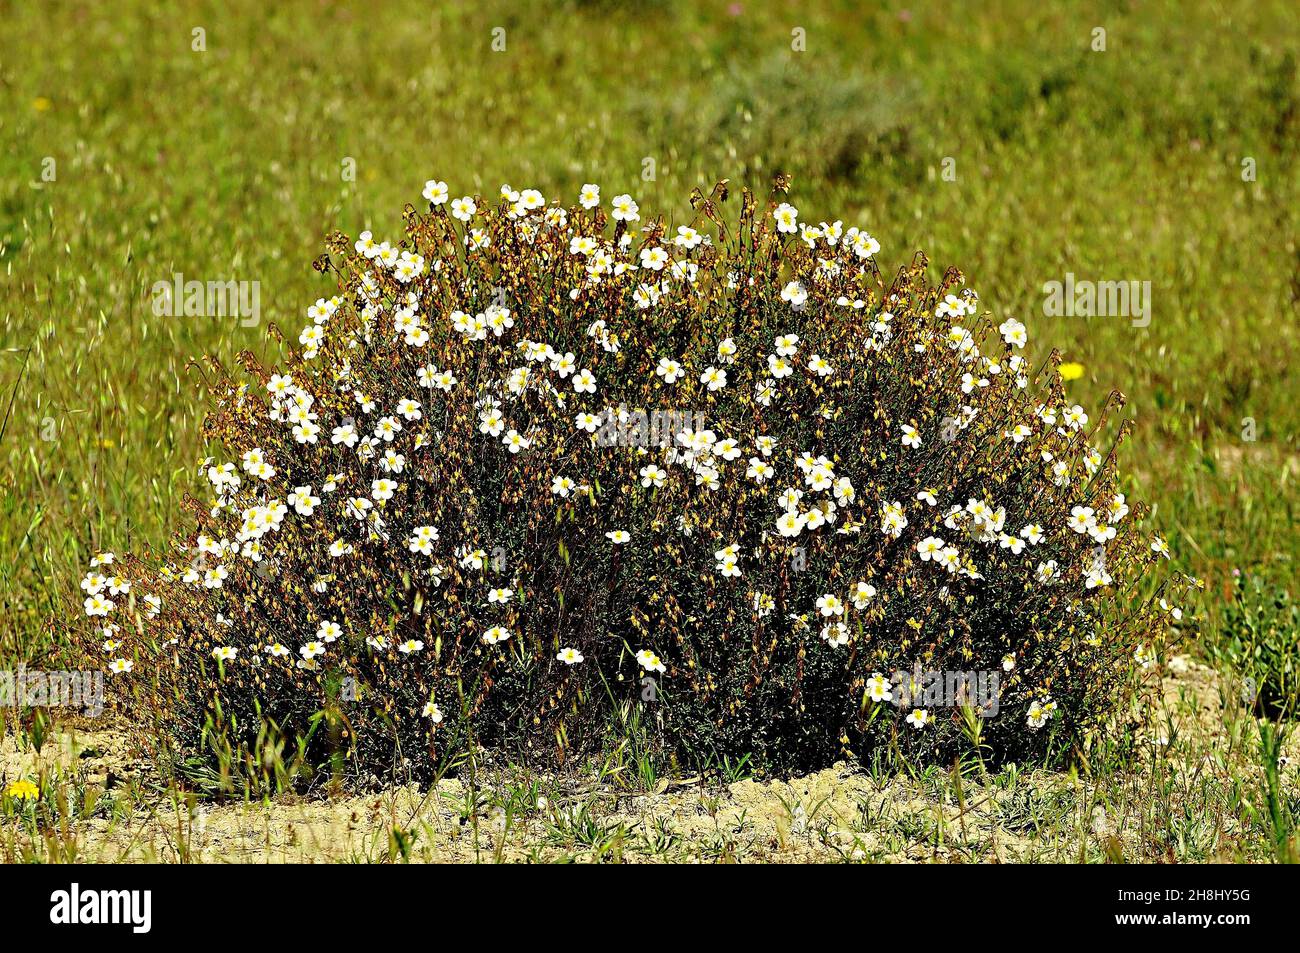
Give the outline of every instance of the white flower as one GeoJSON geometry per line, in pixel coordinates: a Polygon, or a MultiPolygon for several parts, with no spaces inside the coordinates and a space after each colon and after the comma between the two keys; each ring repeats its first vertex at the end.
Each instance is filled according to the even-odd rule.
{"type": "Polygon", "coordinates": [[[741,457],[740,444],[730,437],[726,439],[721,439],[711,448],[714,452],[714,456],[719,456],[728,463],[741,457]]]}
{"type": "Polygon", "coordinates": [[[669,255],[662,247],[642,248],[639,254],[639,258],[642,268],[651,271],[661,271],[669,260],[669,255]]]}
{"type": "Polygon", "coordinates": [[[826,594],[819,597],[816,601],[817,608],[823,617],[839,616],[843,614],[844,608],[842,603],[836,595],[832,594],[826,594]]]}
{"type": "Polygon", "coordinates": [[[639,220],[639,210],[635,201],[627,194],[622,194],[614,197],[611,204],[611,215],[615,220],[631,223],[639,220]]]}
{"type": "Polygon", "coordinates": [[[424,645],[423,641],[414,639],[410,639],[398,644],[398,651],[405,655],[417,654],[424,649],[424,645]]]}
{"type": "Polygon", "coordinates": [[[1066,521],[1069,528],[1080,534],[1086,533],[1096,526],[1093,508],[1077,505],[1072,508],[1070,518],[1066,521]]]}
{"type": "Polygon", "coordinates": [[[940,555],[946,546],[945,542],[940,538],[931,536],[924,539],[917,544],[917,551],[922,561],[938,560],[940,555]]]}
{"type": "Polygon", "coordinates": [[[797,230],[797,219],[798,213],[797,209],[787,203],[782,203],[772,212],[779,232],[794,234],[797,230]]]}
{"type": "Polygon", "coordinates": [[[1134,658],[1139,667],[1143,669],[1149,669],[1154,661],[1156,656],[1154,651],[1148,644],[1144,643],[1136,648],[1134,654],[1134,658]]]}
{"type": "Polygon", "coordinates": [[[452,201],[451,208],[453,217],[463,222],[468,222],[478,210],[475,201],[470,196],[465,196],[452,201]]]}
{"type": "Polygon", "coordinates": [[[863,258],[870,258],[880,250],[880,243],[867,233],[852,228],[850,232],[852,248],[857,256],[863,258]]]}
{"type": "Polygon", "coordinates": [[[777,521],[777,528],[780,535],[784,537],[797,537],[806,525],[807,518],[795,510],[787,510],[777,521]]]}
{"type": "MultiPolygon", "coordinates": [[[[447,185],[445,182],[434,180],[428,180],[425,184],[422,194],[425,199],[435,205],[440,205],[445,203],[448,199],[449,194],[447,185]]],[[[367,235],[370,233],[362,233],[367,235]]]]}
{"type": "Polygon", "coordinates": [[[1095,541],[1103,544],[1115,538],[1117,534],[1116,526],[1112,525],[1103,525],[1097,524],[1088,529],[1089,536],[1095,541]]]}
{"type": "Polygon", "coordinates": [[[572,374],[576,368],[576,360],[575,356],[571,351],[564,354],[556,354],[552,357],[550,366],[563,380],[572,374]]]}
{"type": "Polygon", "coordinates": [[[652,651],[643,649],[636,653],[636,660],[641,668],[645,671],[662,673],[666,671],[665,666],[656,654],[652,651]]]}
{"type": "Polygon", "coordinates": [[[633,294],[633,300],[639,310],[645,310],[657,304],[661,297],[661,293],[657,285],[646,284],[642,283],[636,288],[633,294]]]}
{"type": "Polygon", "coordinates": [[[375,258],[378,253],[379,245],[374,239],[371,231],[365,230],[360,233],[358,240],[354,245],[355,251],[369,259],[375,258]]]}
{"type": "Polygon", "coordinates": [[[1108,507],[1108,521],[1113,524],[1120,522],[1131,511],[1127,504],[1125,494],[1120,493],[1115,495],[1108,507]]]}
{"type": "Polygon", "coordinates": [[[1089,590],[1096,588],[1109,586],[1113,581],[1111,576],[1106,570],[1103,561],[1098,560],[1089,564],[1085,570],[1085,588],[1089,590]]]}
{"type": "Polygon", "coordinates": [[[1027,715],[1027,723],[1031,729],[1036,730],[1044,726],[1056,710],[1056,704],[1048,698],[1041,701],[1035,700],[1030,704],[1027,715]]]}
{"type": "Polygon", "coordinates": [[[579,199],[581,206],[585,209],[590,209],[599,205],[600,199],[600,191],[599,186],[592,184],[584,184],[581,190],[579,199]]]}
{"type": "Polygon", "coordinates": [[[842,622],[835,622],[824,627],[821,631],[821,637],[833,647],[840,647],[849,643],[849,630],[847,625],[842,622]]]}
{"type": "Polygon", "coordinates": [[[293,426],[292,431],[296,442],[303,444],[315,444],[321,428],[316,424],[310,421],[304,421],[293,426]]]}
{"type": "Polygon", "coordinates": [[[917,729],[922,729],[932,720],[931,716],[927,709],[921,708],[915,708],[905,719],[907,723],[917,729]]]}
{"type": "Polygon", "coordinates": [[[682,366],[677,362],[668,358],[661,358],[656,368],[656,374],[663,379],[666,384],[674,384],[685,372],[682,366]]]}
{"type": "Polygon", "coordinates": [[[738,565],[738,555],[736,546],[731,546],[714,554],[718,561],[715,569],[725,578],[735,578],[740,577],[742,573],[738,565]]]}
{"type": "Polygon", "coordinates": [[[1022,349],[1027,341],[1027,333],[1024,325],[1013,318],[1007,318],[999,327],[999,331],[1006,343],[1022,349]]]}
{"type": "Polygon", "coordinates": [[[894,501],[888,501],[880,506],[881,524],[881,530],[884,535],[897,538],[901,535],[908,522],[901,503],[894,501]]]}
{"type": "Polygon", "coordinates": [[[922,442],[919,433],[915,427],[909,424],[901,425],[902,437],[902,445],[911,448],[919,448],[922,442]]]}
{"type": "Polygon", "coordinates": [[[325,334],[324,329],[318,325],[313,324],[304,328],[299,337],[299,343],[303,345],[309,357],[314,355],[318,346],[323,339],[325,334]]]}
{"type": "Polygon", "coordinates": [[[779,380],[790,376],[793,372],[793,367],[789,361],[778,355],[773,354],[768,356],[768,370],[774,379],[779,380]]]}
{"type": "Polygon", "coordinates": [[[873,599],[877,591],[874,586],[864,581],[858,581],[849,595],[855,608],[859,610],[865,609],[871,599],[873,599]]]}
{"type": "Polygon", "coordinates": [[[316,657],[324,654],[326,650],[324,644],[316,641],[310,641],[299,648],[299,653],[305,660],[310,661],[316,657]]]}
{"type": "Polygon", "coordinates": [[[505,422],[500,412],[493,407],[481,413],[480,418],[479,431],[487,436],[496,437],[500,436],[505,427],[505,422]]]}
{"type": "Polygon", "coordinates": [[[700,383],[706,385],[708,390],[712,392],[717,391],[725,387],[727,383],[727,372],[714,367],[709,367],[700,375],[700,383]]]}
{"type": "Polygon", "coordinates": [[[679,226],[677,230],[677,234],[674,239],[674,245],[688,249],[693,249],[705,241],[704,237],[697,231],[693,228],[688,226],[679,226]]]}
{"type": "Polygon", "coordinates": [[[578,664],[584,662],[584,656],[577,650],[571,647],[567,647],[560,650],[556,656],[557,660],[568,665],[578,664]]]}
{"type": "Polygon", "coordinates": [[[485,631],[481,638],[486,644],[493,645],[503,642],[511,638],[510,631],[500,626],[493,626],[485,631]]]}
{"type": "Polygon", "coordinates": [[[815,373],[820,377],[827,377],[834,373],[834,367],[819,355],[815,354],[810,358],[807,366],[809,370],[815,373]]]}
{"type": "Polygon", "coordinates": [[[641,482],[642,487],[648,488],[652,486],[657,487],[661,487],[665,484],[667,477],[667,473],[656,465],[651,464],[641,469],[639,472],[642,479],[641,482]]]}
{"type": "Polygon", "coordinates": [[[874,672],[866,683],[866,692],[871,701],[878,703],[893,700],[891,683],[879,672],[874,672]]]}
{"type": "Polygon", "coordinates": [[[545,202],[544,196],[537,189],[524,189],[519,194],[515,210],[517,214],[538,209],[544,206],[545,202]]]}
{"type": "Polygon", "coordinates": [[[628,542],[631,537],[627,531],[619,530],[613,530],[605,533],[606,538],[610,539],[615,544],[623,544],[628,542]]]}

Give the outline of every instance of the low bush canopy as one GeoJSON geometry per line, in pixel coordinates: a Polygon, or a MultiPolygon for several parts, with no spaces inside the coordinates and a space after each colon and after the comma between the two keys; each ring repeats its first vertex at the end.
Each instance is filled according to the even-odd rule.
{"type": "Polygon", "coordinates": [[[674,228],[589,184],[570,208],[506,187],[491,205],[428,182],[424,212],[408,206],[400,244],[332,236],[317,268],[338,280],[338,294],[314,303],[282,366],[267,369],[247,353],[236,375],[211,360],[213,404],[204,432],[218,455],[200,464],[213,498],[189,501],[196,524],[169,557],[98,555],[85,580],[80,642],[110,669],[115,701],[172,754],[253,777],[284,744],[315,769],[331,762],[349,776],[433,775],[471,747],[498,747],[540,761],[590,754],[633,715],[660,749],[694,764],[748,755],[765,768],[807,768],[888,750],[934,760],[975,744],[998,757],[1041,757],[1065,751],[1109,716],[1187,582],[1153,574],[1168,547],[1138,527],[1142,509],[1120,493],[1114,455],[1129,426],[1105,427],[1122,398],[1115,393],[1094,419],[1066,397],[1055,352],[1038,368],[1025,359],[1026,327],[990,316],[954,269],[933,286],[921,255],[887,281],[876,264],[877,240],[838,221],[807,223],[779,192],[764,209],[747,190],[727,215],[728,185],[692,195],[693,220],[674,228]]]}

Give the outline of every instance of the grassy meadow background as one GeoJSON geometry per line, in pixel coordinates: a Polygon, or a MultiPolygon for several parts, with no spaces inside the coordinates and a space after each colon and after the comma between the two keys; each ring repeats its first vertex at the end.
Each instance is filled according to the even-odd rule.
{"type": "Polygon", "coordinates": [[[1122,458],[1135,496],[1152,501],[1178,565],[1204,578],[1211,634],[1233,567],[1256,569],[1282,584],[1296,576],[1299,391],[1295,379],[1300,262],[1297,240],[1300,16],[1293,2],[1048,4],[1035,0],[959,3],[814,4],[657,2],[368,4],[310,2],[173,5],[122,3],[0,3],[0,660],[40,657],[48,648],[42,626],[95,552],[164,542],[201,449],[202,377],[186,363],[206,351],[228,362],[243,348],[274,358],[265,325],[299,328],[307,305],[334,289],[309,267],[330,230],[397,237],[404,203],[417,203],[426,178],[446,179],[453,194],[494,195],[502,182],[572,201],[584,181],[636,197],[643,211],[684,215],[690,190],[726,177],[766,195],[774,172],[790,172],[800,216],[862,225],[879,238],[887,274],[922,249],[936,270],[958,265],[992,311],[1026,321],[1036,359],[1054,345],[1086,369],[1070,392],[1092,410],[1113,386],[1127,394],[1137,429],[1122,458]],[[1125,318],[1044,317],[1042,285],[1070,272],[1080,279],[1151,281],[1152,323],[1137,329],[1125,318]],[[262,326],[248,327],[231,318],[153,317],[149,288],[177,273],[196,280],[260,282],[262,326]],[[806,31],[806,51],[791,50],[793,29],[806,31]],[[1095,28],[1106,29],[1106,51],[1092,50],[1095,28]],[[1242,181],[1245,158],[1254,159],[1257,181],[1242,181]],[[505,28],[506,50],[491,49],[496,27],[505,28]],[[1243,440],[1244,418],[1253,419],[1257,440],[1243,440]],[[205,51],[192,50],[195,28],[204,30],[205,51]]]}

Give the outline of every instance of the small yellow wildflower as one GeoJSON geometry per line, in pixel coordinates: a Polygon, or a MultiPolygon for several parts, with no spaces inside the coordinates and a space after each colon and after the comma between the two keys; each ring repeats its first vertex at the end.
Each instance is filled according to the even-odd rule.
{"type": "Polygon", "coordinates": [[[36,785],[28,779],[22,779],[11,783],[6,787],[4,792],[6,796],[21,800],[36,800],[39,795],[39,791],[36,785]]]}
{"type": "Polygon", "coordinates": [[[1076,380],[1082,377],[1084,372],[1084,366],[1076,362],[1069,362],[1060,364],[1059,371],[1064,381],[1071,381],[1076,380]]]}

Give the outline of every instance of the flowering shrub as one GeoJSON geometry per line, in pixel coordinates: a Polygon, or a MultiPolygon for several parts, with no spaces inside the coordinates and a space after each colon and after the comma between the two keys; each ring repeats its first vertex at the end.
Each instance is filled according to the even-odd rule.
{"type": "Polygon", "coordinates": [[[225,453],[201,464],[214,499],[191,502],[197,524],[170,561],[100,556],[85,579],[85,644],[108,659],[112,686],[181,752],[253,773],[284,743],[314,766],[331,757],[348,772],[384,774],[402,763],[424,777],[468,745],[504,745],[534,758],[583,753],[600,744],[617,712],[635,704],[663,747],[694,762],[749,753],[766,766],[800,767],[887,750],[933,759],[961,749],[978,723],[981,745],[1005,758],[1061,750],[1107,716],[1180,583],[1143,579],[1168,549],[1140,531],[1115,475],[1115,449],[1097,445],[1117,393],[1095,419],[1065,398],[1055,356],[1035,370],[1021,354],[1027,331],[1017,320],[988,318],[955,270],[932,287],[922,255],[887,283],[875,263],[876,239],[840,222],[805,223],[786,202],[760,213],[747,191],[738,218],[722,216],[727,185],[691,197],[696,218],[672,231],[623,194],[606,203],[592,185],[570,209],[506,187],[493,207],[429,182],[426,213],[407,207],[405,241],[332,238],[317,268],[337,278],[339,294],[316,302],[283,367],[265,369],[249,354],[238,378],[214,363],[214,406],[204,432],[225,453]],[[893,672],[997,672],[998,697],[941,699],[893,672]]]}

